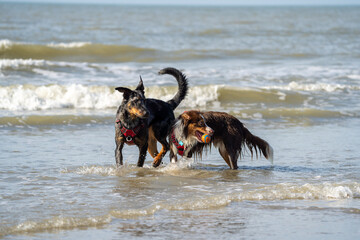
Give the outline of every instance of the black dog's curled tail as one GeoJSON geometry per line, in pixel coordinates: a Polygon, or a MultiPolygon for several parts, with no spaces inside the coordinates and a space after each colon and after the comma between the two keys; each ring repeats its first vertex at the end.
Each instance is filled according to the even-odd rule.
{"type": "Polygon", "coordinates": [[[170,100],[168,102],[172,107],[173,111],[175,109],[186,96],[188,91],[188,84],[186,76],[180,71],[174,68],[168,67],[169,68],[165,68],[159,71],[159,74],[163,75],[164,74],[168,74],[173,76],[177,80],[179,89],[175,96],[170,100]]]}
{"type": "Polygon", "coordinates": [[[255,150],[256,154],[257,155],[258,155],[258,151],[263,154],[266,159],[268,159],[273,165],[273,149],[269,143],[259,137],[256,136],[251,133],[250,132],[247,128],[244,127],[243,131],[245,139],[245,143],[249,149],[251,153],[252,156],[253,154],[253,150],[255,150]]]}

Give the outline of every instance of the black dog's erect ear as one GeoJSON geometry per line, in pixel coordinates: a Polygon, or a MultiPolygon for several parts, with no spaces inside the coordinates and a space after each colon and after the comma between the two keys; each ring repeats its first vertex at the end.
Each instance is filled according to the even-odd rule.
{"type": "Polygon", "coordinates": [[[144,88],[143,81],[141,75],[140,76],[140,80],[138,86],[137,85],[136,90],[138,90],[142,92],[144,95],[144,88]]]}
{"type": "Polygon", "coordinates": [[[133,91],[127,88],[122,87],[118,87],[114,89],[116,90],[123,93],[123,97],[126,99],[129,98],[130,95],[133,91]]]}

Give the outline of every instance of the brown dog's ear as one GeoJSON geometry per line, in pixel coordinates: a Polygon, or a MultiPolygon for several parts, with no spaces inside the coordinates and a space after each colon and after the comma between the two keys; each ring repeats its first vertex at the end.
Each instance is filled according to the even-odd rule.
{"type": "Polygon", "coordinates": [[[186,126],[187,126],[189,121],[191,118],[187,111],[184,112],[184,113],[180,115],[181,119],[183,120],[183,124],[186,126]]]}
{"type": "Polygon", "coordinates": [[[126,99],[129,98],[130,95],[133,91],[127,88],[122,87],[118,87],[114,89],[116,90],[123,93],[123,97],[126,99]]]}
{"type": "Polygon", "coordinates": [[[182,115],[181,115],[183,119],[188,120],[192,119],[191,118],[188,113],[188,112],[185,111],[182,115]]]}
{"type": "Polygon", "coordinates": [[[141,91],[144,95],[144,87],[141,75],[140,76],[140,80],[138,84],[138,85],[135,90],[141,91]]]}

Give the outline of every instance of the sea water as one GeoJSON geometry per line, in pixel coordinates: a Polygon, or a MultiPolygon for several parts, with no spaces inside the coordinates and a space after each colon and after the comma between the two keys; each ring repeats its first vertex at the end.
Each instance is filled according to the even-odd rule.
{"type": "Polygon", "coordinates": [[[0,3],[0,239],[117,239],[121,238],[182,239],[356,239],[360,237],[360,137],[360,7],[212,7],[20,4],[0,3]],[[203,155],[203,159],[183,160],[171,165],[167,153],[160,168],[151,167],[152,158],[148,155],[143,169],[136,167],[138,148],[131,146],[124,146],[124,166],[116,169],[114,154],[114,130],[115,112],[122,100],[122,95],[113,89],[118,86],[135,87],[142,75],[146,96],[167,101],[175,95],[177,88],[175,78],[156,74],[160,69],[170,66],[182,70],[189,79],[189,94],[176,110],[175,116],[188,109],[223,111],[238,117],[252,133],[268,141],[274,149],[274,165],[262,157],[253,159],[247,150],[238,162],[239,170],[230,170],[215,148],[203,155]]]}

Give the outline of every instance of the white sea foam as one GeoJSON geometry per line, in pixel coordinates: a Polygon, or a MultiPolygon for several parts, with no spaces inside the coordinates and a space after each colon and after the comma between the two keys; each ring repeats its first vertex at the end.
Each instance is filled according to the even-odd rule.
{"type": "Polygon", "coordinates": [[[0,109],[15,110],[42,110],[58,108],[83,108],[90,109],[88,108],[102,109],[118,105],[120,96],[111,91],[109,87],[89,87],[77,84],[72,84],[65,86],[58,85],[40,86],[29,86],[23,85],[4,87],[0,87],[0,109]]]}
{"type": "Polygon", "coordinates": [[[46,46],[57,48],[78,48],[83,47],[87,45],[89,45],[92,43],[88,42],[71,42],[67,43],[51,43],[46,46]]]}
{"type": "Polygon", "coordinates": [[[206,106],[209,103],[217,100],[219,96],[218,90],[222,87],[218,85],[212,85],[210,86],[196,86],[191,88],[189,92],[189,96],[186,98],[182,104],[183,106],[200,107],[206,106]]]}
{"type": "MultiPolygon", "coordinates": [[[[218,91],[221,86],[217,85],[209,85],[205,86],[195,86],[190,88],[187,97],[181,102],[180,106],[193,107],[203,107],[210,103],[214,102],[214,101],[218,100],[219,95],[218,91]]],[[[146,89],[146,93],[147,97],[152,98],[156,98],[160,99],[164,101],[170,100],[176,93],[178,89],[177,87],[166,88],[162,87],[151,87],[146,89]]]]}
{"type": "Polygon", "coordinates": [[[298,83],[293,81],[288,84],[289,85],[279,86],[274,86],[264,87],[264,89],[275,89],[279,90],[298,91],[303,91],[314,92],[318,91],[333,92],[341,90],[349,89],[350,90],[360,90],[360,86],[346,85],[342,84],[330,83],[308,83],[310,84],[302,83],[298,83]]]}
{"type": "Polygon", "coordinates": [[[24,59],[0,59],[0,69],[4,69],[11,68],[16,69],[20,68],[33,67],[40,67],[49,64],[47,61],[43,60],[24,59]]]}
{"type": "Polygon", "coordinates": [[[14,43],[11,41],[7,39],[4,39],[0,40],[0,50],[2,50],[9,49],[14,43]]]}
{"type": "MultiPolygon", "coordinates": [[[[87,86],[79,84],[61,85],[54,84],[54,85],[37,86],[31,85],[17,85],[0,87],[0,109],[4,109],[13,111],[22,110],[43,110],[67,108],[92,109],[99,109],[114,108],[118,107],[122,99],[122,94],[114,90],[114,88],[107,86],[87,86]]],[[[187,98],[182,104],[189,107],[205,106],[208,103],[217,99],[217,86],[201,87],[198,86],[191,89],[187,98]]],[[[178,88],[159,88],[155,87],[146,89],[147,97],[161,99],[165,101],[170,100],[175,94],[178,88]]]]}
{"type": "MultiPolygon", "coordinates": [[[[325,182],[316,184],[312,183],[306,183],[301,185],[290,183],[283,183],[244,190],[240,187],[241,191],[228,194],[219,192],[206,199],[206,205],[202,200],[200,204],[197,199],[190,200],[185,203],[173,204],[165,204],[162,208],[170,210],[191,209],[195,210],[209,207],[210,206],[222,206],[232,201],[257,200],[266,200],[271,201],[275,200],[298,199],[306,199],[310,200],[315,199],[325,200],[354,198],[360,194],[360,184],[356,182],[346,183],[335,183],[325,182]]],[[[114,166],[83,166],[73,171],[66,169],[61,170],[62,173],[67,173],[74,172],[81,175],[93,175],[91,174],[106,176],[121,176],[130,174],[140,170],[136,166],[125,165],[119,169],[114,166]]],[[[195,175],[200,172],[192,169],[194,162],[179,161],[178,163],[170,163],[163,167],[154,170],[165,174],[183,176],[195,175]]],[[[213,177],[217,174],[222,174],[215,172],[209,173],[213,177]]],[[[186,186],[187,189],[199,187],[197,186],[186,186]]],[[[147,166],[148,169],[154,169],[148,166],[147,166]]],[[[203,188],[208,189],[205,185],[203,188]]]]}
{"type": "Polygon", "coordinates": [[[360,75],[352,74],[353,75],[349,75],[346,77],[356,80],[360,80],[360,75]]]}
{"type": "Polygon", "coordinates": [[[80,227],[92,227],[99,226],[110,223],[112,219],[111,214],[106,214],[108,215],[101,216],[81,218],[71,217],[55,217],[41,221],[26,221],[15,226],[7,228],[0,232],[0,237],[6,235],[10,234],[14,234],[34,232],[42,232],[47,230],[58,229],[70,229],[80,227]]]}
{"type": "MultiPolygon", "coordinates": [[[[55,43],[53,42],[42,46],[45,46],[53,48],[80,48],[89,45],[91,45],[91,42],[73,42],[65,43],[59,42],[61,43],[55,43]]],[[[6,50],[11,49],[13,46],[18,45],[31,46],[34,44],[30,43],[20,42],[12,41],[7,39],[3,39],[1,40],[0,41],[0,50],[6,50]]]]}
{"type": "Polygon", "coordinates": [[[297,185],[285,183],[277,184],[278,185],[258,189],[251,191],[242,193],[237,196],[238,200],[274,200],[297,199],[319,199],[323,200],[336,199],[340,199],[353,198],[354,194],[358,193],[358,183],[348,184],[327,183],[317,184],[312,184],[308,183],[303,185],[297,185]]]}
{"type": "Polygon", "coordinates": [[[77,174],[84,175],[93,174],[97,175],[110,176],[114,176],[118,175],[118,172],[116,168],[115,167],[93,166],[84,166],[82,167],[77,169],[76,172],[77,174]]]}
{"type": "MultiPolygon", "coordinates": [[[[92,44],[90,43],[92,42],[76,42],[62,43],[64,42],[56,43],[52,42],[48,44],[45,45],[49,47],[60,48],[77,48],[92,44]]],[[[31,43],[18,42],[9,40],[10,39],[1,39],[0,42],[0,50],[3,49],[8,49],[15,45],[31,45],[31,43]]]]}
{"type": "MultiPolygon", "coordinates": [[[[131,165],[125,162],[125,164],[119,168],[115,166],[100,166],[96,165],[86,166],[79,167],[75,169],[71,169],[65,168],[60,170],[60,172],[65,174],[70,173],[75,173],[81,175],[90,175],[113,176],[122,176],[130,174],[134,172],[139,171],[138,167],[134,165],[131,165]]],[[[157,172],[165,173],[171,175],[184,173],[184,170],[191,169],[194,164],[193,159],[188,161],[179,161],[176,163],[172,163],[168,164],[164,167],[154,168],[150,165],[145,164],[142,169],[153,169],[157,172]]]]}
{"type": "MultiPolygon", "coordinates": [[[[59,216],[38,221],[25,221],[13,226],[0,228],[0,237],[11,234],[17,234],[48,231],[54,229],[69,229],[81,227],[93,227],[105,225],[111,223],[113,218],[126,219],[152,215],[161,210],[174,211],[196,211],[206,209],[222,208],[228,206],[231,202],[246,201],[271,201],[294,200],[335,200],[348,199],[360,194],[359,190],[360,186],[356,181],[351,183],[330,183],[308,184],[299,185],[291,183],[283,183],[261,187],[257,187],[252,189],[247,185],[246,190],[240,187],[237,192],[228,193],[215,190],[211,187],[206,188],[205,195],[199,195],[199,189],[203,191],[203,186],[198,185],[192,186],[185,186],[185,189],[198,192],[194,197],[169,201],[165,199],[141,208],[115,209],[101,215],[84,217],[67,217],[59,216]],[[209,195],[212,190],[213,192],[209,195]]],[[[359,210],[355,209],[352,212],[359,210]]],[[[133,168],[137,170],[140,168],[133,168]]]]}
{"type": "Polygon", "coordinates": [[[32,71],[38,74],[46,77],[47,78],[54,79],[65,78],[67,74],[62,72],[58,72],[42,69],[36,68],[35,67],[32,71]]]}

